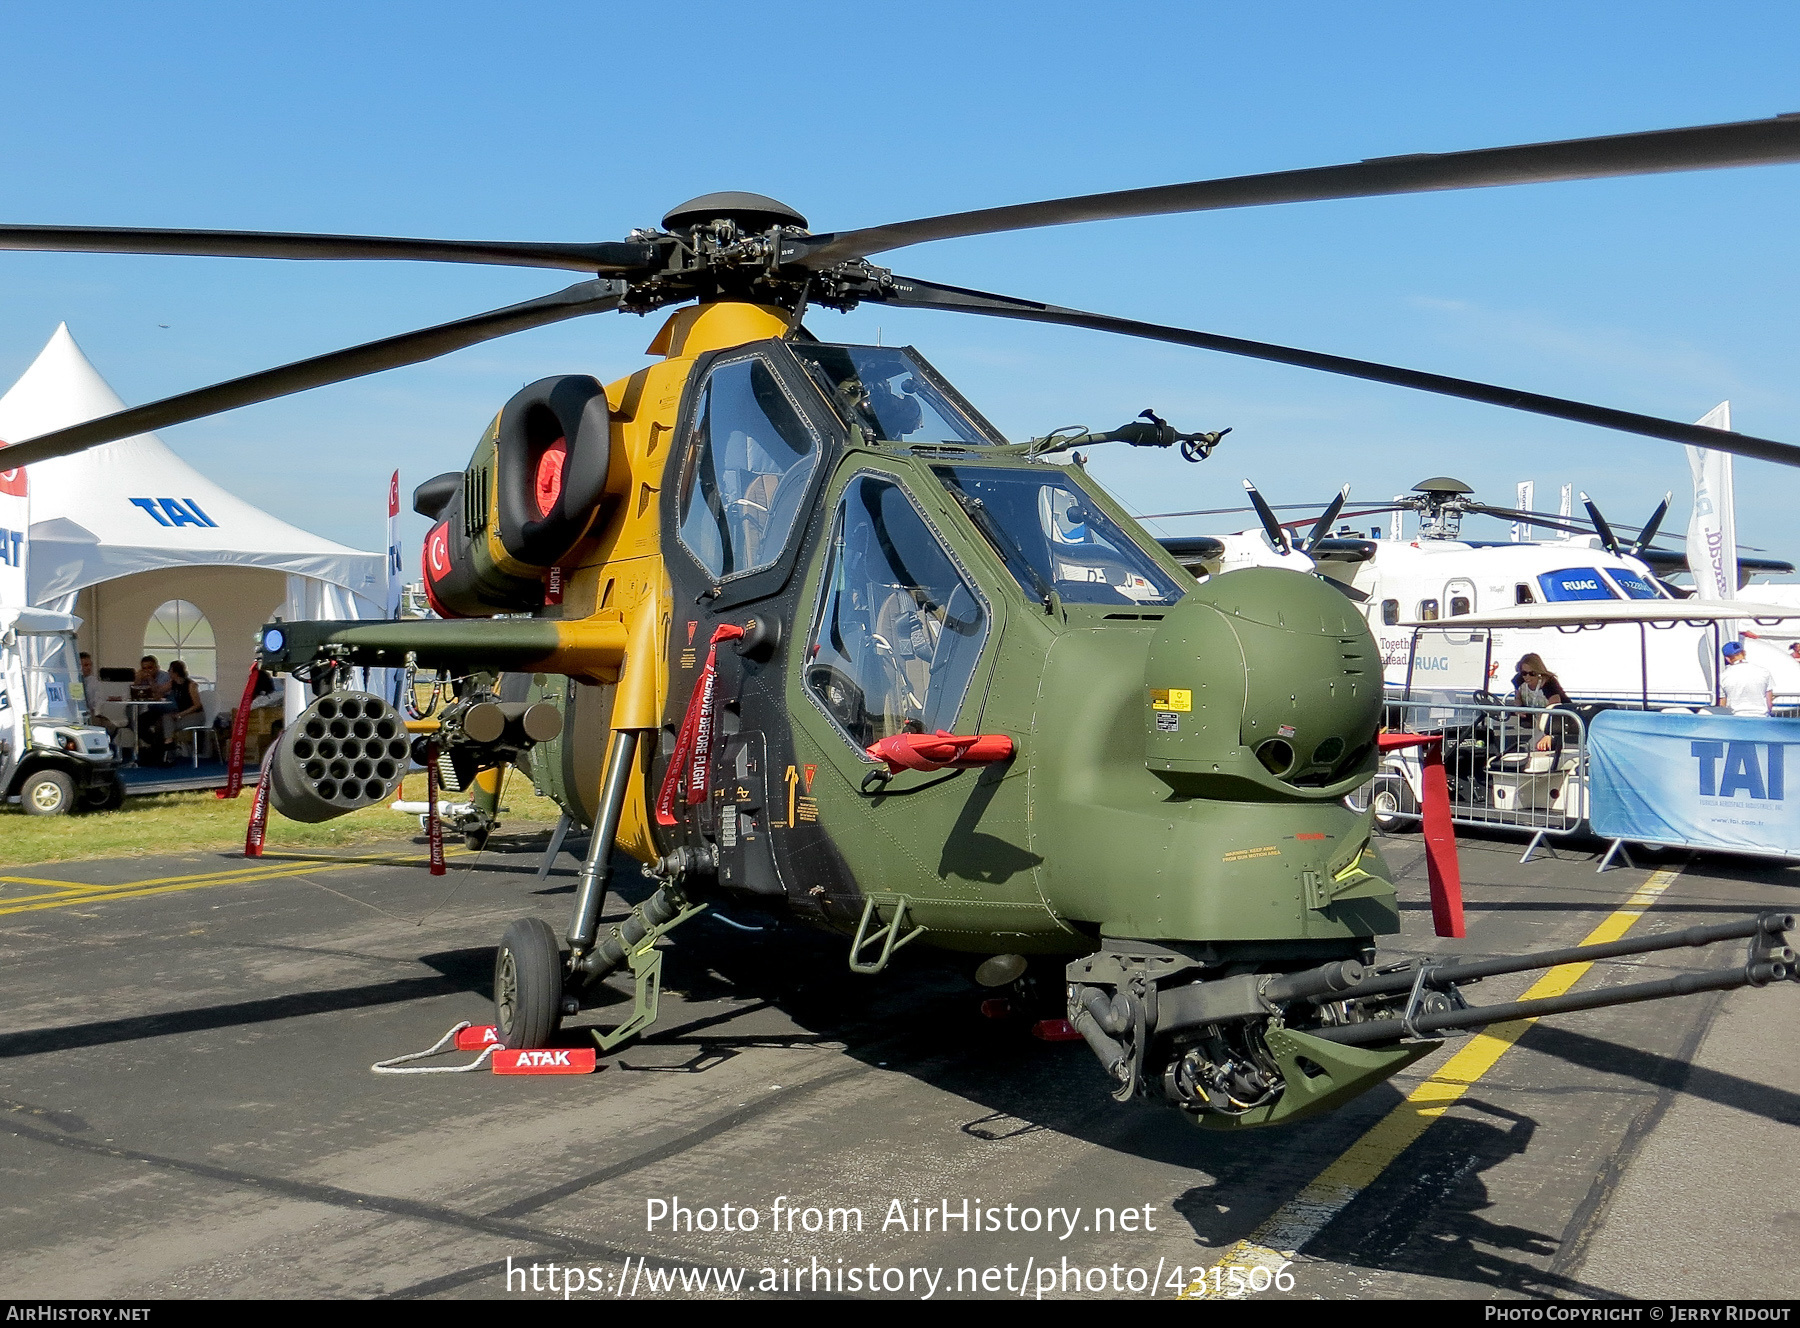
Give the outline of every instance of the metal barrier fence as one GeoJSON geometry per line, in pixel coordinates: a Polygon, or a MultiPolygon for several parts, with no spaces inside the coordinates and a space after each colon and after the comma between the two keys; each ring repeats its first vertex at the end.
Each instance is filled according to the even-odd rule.
{"type": "MultiPolygon", "coordinates": [[[[1587,724],[1577,709],[1538,709],[1492,704],[1442,695],[1387,703],[1383,723],[1388,730],[1442,735],[1444,764],[1453,821],[1459,825],[1517,830],[1533,836],[1526,858],[1545,837],[1568,835],[1584,827],[1588,817],[1588,769],[1587,724]]],[[[1375,805],[1377,823],[1387,830],[1417,824],[1422,804],[1421,755],[1417,748],[1386,753],[1375,777],[1345,801],[1357,811],[1375,805]]]]}

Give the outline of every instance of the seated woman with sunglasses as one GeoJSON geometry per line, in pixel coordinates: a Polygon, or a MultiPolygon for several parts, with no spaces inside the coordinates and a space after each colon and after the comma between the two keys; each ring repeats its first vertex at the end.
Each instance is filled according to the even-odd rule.
{"type": "MultiPolygon", "coordinates": [[[[1520,706],[1546,710],[1570,704],[1569,698],[1554,674],[1549,671],[1538,654],[1532,653],[1523,657],[1518,663],[1511,703],[1520,706]]],[[[1561,747],[1560,731],[1554,735],[1549,729],[1550,721],[1547,716],[1543,723],[1545,731],[1535,744],[1537,751],[1550,751],[1561,747]]]]}

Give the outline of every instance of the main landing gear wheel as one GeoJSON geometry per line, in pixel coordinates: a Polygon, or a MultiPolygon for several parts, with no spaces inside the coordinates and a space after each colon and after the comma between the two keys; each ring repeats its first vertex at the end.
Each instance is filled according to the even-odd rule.
{"type": "Polygon", "coordinates": [[[70,776],[58,770],[42,770],[27,777],[20,787],[21,805],[26,815],[49,816],[65,814],[72,810],[75,802],[74,783],[70,776]]]}
{"type": "Polygon", "coordinates": [[[510,1050],[546,1047],[559,1027],[562,1010],[563,965],[557,934],[541,918],[515,920],[506,930],[496,955],[494,994],[499,1041],[510,1050]]]}

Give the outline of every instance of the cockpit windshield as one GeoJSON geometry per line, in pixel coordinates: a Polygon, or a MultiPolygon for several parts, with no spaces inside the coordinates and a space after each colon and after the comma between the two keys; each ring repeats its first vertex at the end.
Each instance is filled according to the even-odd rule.
{"type": "Polygon", "coordinates": [[[1608,568],[1608,575],[1625,593],[1627,598],[1636,600],[1659,599],[1664,597],[1651,582],[1635,573],[1616,568],[1608,568]]]}
{"type": "Polygon", "coordinates": [[[981,533],[992,544],[1022,587],[1036,599],[1047,600],[1052,592],[1068,603],[1162,605],[1175,603],[1185,592],[1058,467],[1006,468],[983,466],[940,466],[933,469],[981,533]]]}
{"type": "Polygon", "coordinates": [[[908,351],[898,348],[789,343],[790,348],[847,425],[861,429],[866,436],[887,441],[914,443],[945,443],[986,446],[999,440],[986,435],[959,405],[938,388],[927,371],[908,351]]]}
{"type": "Polygon", "coordinates": [[[27,713],[36,719],[67,724],[82,723],[78,700],[80,681],[78,655],[74,636],[67,633],[21,633],[16,637],[16,650],[21,664],[27,713]]]}

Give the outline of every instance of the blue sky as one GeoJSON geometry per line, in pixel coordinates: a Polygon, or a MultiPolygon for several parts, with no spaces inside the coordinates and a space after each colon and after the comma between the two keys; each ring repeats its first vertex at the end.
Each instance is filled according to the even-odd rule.
{"type": "MultiPolygon", "coordinates": [[[[742,187],[779,196],[824,230],[1021,200],[1360,159],[1760,117],[1800,109],[1800,9],[1790,4],[1318,4],[725,6],[322,4],[12,6],[0,144],[0,220],[208,226],[546,240],[616,238],[702,191],[742,187]]],[[[1284,207],[1082,226],[921,246],[882,259],[908,275],[1456,374],[1690,421],[1729,397],[1740,430],[1800,443],[1796,166],[1284,207]]],[[[1185,429],[1235,427],[1204,466],[1112,448],[1092,468],[1136,511],[1228,505],[1250,475],[1274,502],[1323,498],[1347,481],[1367,500],[1449,472],[1500,504],[1528,477],[1547,508],[1565,481],[1591,492],[1614,520],[1635,523],[1671,488],[1678,535],[1691,489],[1679,447],[1318,374],[1067,330],[877,309],[810,317],[823,338],[915,343],[1007,432],[1024,437],[1069,423],[1112,426],[1150,405],[1185,429]]],[[[424,264],[321,264],[0,253],[0,382],[20,373],[62,319],[128,403],[529,297],[564,284],[555,273],[424,264]]],[[[362,548],[380,547],[385,475],[397,464],[405,487],[462,463],[492,412],[524,382],[558,371],[613,378],[638,368],[657,321],[616,315],[543,329],[416,367],[167,430],[164,439],[205,472],[286,519],[362,548]]],[[[1800,559],[1791,508],[1800,472],[1739,460],[1739,539],[1800,559]]]]}

